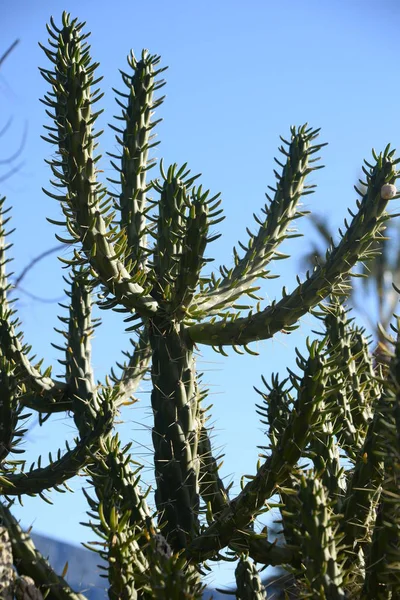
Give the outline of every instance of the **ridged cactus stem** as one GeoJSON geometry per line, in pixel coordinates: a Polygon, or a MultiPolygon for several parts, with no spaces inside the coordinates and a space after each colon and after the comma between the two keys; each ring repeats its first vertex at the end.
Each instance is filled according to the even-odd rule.
{"type": "Polygon", "coordinates": [[[303,477],[300,482],[299,498],[301,507],[299,523],[299,539],[301,540],[303,560],[307,590],[312,598],[316,600],[346,600],[347,596],[343,587],[343,577],[341,563],[337,546],[336,525],[332,518],[332,513],[324,486],[320,480],[314,474],[308,477],[303,477]]]}
{"type": "Polygon", "coordinates": [[[111,180],[114,183],[120,184],[121,192],[117,197],[121,214],[121,229],[126,231],[128,250],[126,262],[132,261],[132,265],[138,264],[142,268],[146,268],[146,256],[148,252],[146,245],[146,228],[148,224],[146,218],[146,213],[148,209],[147,195],[152,184],[146,181],[147,171],[156,164],[154,160],[149,160],[149,152],[151,148],[157,145],[151,132],[159,120],[152,122],[153,111],[162,103],[164,98],[154,99],[154,92],[165,84],[154,79],[165,69],[156,68],[160,60],[159,56],[151,56],[147,50],[143,50],[140,60],[137,60],[132,51],[128,59],[128,63],[133,73],[125,73],[121,72],[123,81],[127,89],[127,93],[117,92],[120,97],[116,101],[122,108],[122,116],[116,118],[121,122],[122,127],[111,126],[117,133],[116,140],[122,145],[122,156],[110,155],[121,161],[120,168],[111,163],[120,173],[120,182],[111,180]],[[127,100],[125,105],[121,99],[127,100]]]}
{"type": "Polygon", "coordinates": [[[165,526],[163,533],[175,551],[186,547],[189,539],[197,533],[198,527],[199,492],[199,464],[198,446],[200,426],[193,346],[182,325],[155,319],[151,321],[149,337],[153,352],[152,363],[152,376],[153,388],[151,399],[154,418],[153,437],[155,469],[157,488],[155,496],[157,507],[160,512],[160,523],[165,526]]]}

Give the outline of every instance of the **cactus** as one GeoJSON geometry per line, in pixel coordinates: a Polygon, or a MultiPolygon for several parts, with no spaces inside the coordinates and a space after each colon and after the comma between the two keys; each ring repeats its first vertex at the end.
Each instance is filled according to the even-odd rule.
{"type": "Polygon", "coordinates": [[[121,154],[111,155],[119,193],[111,192],[99,177],[96,120],[101,111],[94,106],[101,98],[84,26],[64,12],[60,28],[50,19],[48,47],[42,47],[51,65],[40,70],[50,89],[43,101],[52,121],[44,138],[56,147],[49,164],[53,178],[46,194],[60,203],[64,219],[55,223],[69,232],[56,236],[60,242],[74,245],[73,258],[66,261],[69,304],[62,318],[64,379],[59,379],[30,356],[31,347],[23,341],[20,322],[9,298],[7,225],[9,218],[4,197],[0,204],[0,470],[2,561],[0,583],[8,596],[84,600],[49,564],[11,514],[14,500],[26,494],[45,497],[49,490],[64,491],[74,474],[85,474],[93,490],[87,493],[89,524],[99,540],[90,546],[106,561],[109,599],[200,599],[204,588],[202,576],[210,560],[237,560],[237,598],[267,598],[258,570],[267,566],[282,566],[292,572],[299,598],[394,598],[400,596],[399,561],[399,493],[397,485],[400,445],[399,387],[400,322],[386,345],[393,348],[384,365],[374,363],[365,331],[355,325],[345,306],[354,265],[374,257],[388,218],[387,205],[396,196],[397,163],[389,145],[364,166],[367,181],[339,243],[327,249],[325,260],[291,291],[264,308],[258,294],[258,280],[271,278],[269,262],[286,257],[277,249],[284,240],[293,236],[292,223],[305,214],[300,208],[301,197],[314,191],[307,179],[318,167],[318,131],[307,126],[291,127],[289,139],[283,141],[275,184],[247,242],[233,249],[234,265],[205,274],[207,246],[217,237],[211,230],[221,219],[220,198],[203,189],[185,165],[159,166],[160,176],[151,180],[148,173],[157,162],[149,156],[155,144],[153,112],[164,100],[155,96],[162,86],[160,58],[144,50],[138,60],[131,52],[117,101],[121,110],[115,130],[121,154]],[[307,356],[298,355],[298,372],[289,371],[286,380],[275,374],[259,393],[262,400],[257,406],[269,440],[255,471],[234,499],[224,484],[212,446],[205,399],[207,395],[196,369],[194,349],[202,343],[225,355],[227,347],[253,354],[251,343],[295,330],[304,314],[313,313],[324,331],[307,345],[307,356]],[[155,485],[154,500],[140,482],[140,466],[130,453],[130,445],[122,445],[114,428],[120,405],[130,402],[144,374],[151,372],[155,485]],[[91,359],[91,337],[98,322],[92,318],[92,304],[124,313],[127,330],[137,336],[119,373],[112,369],[103,382],[96,382],[91,359]],[[27,409],[38,412],[42,423],[54,412],[69,412],[77,430],[77,440],[42,466],[41,458],[30,467],[13,455],[20,452],[27,409]],[[266,530],[257,534],[256,519],[274,507],[279,509],[284,542],[271,538],[266,530]]]}

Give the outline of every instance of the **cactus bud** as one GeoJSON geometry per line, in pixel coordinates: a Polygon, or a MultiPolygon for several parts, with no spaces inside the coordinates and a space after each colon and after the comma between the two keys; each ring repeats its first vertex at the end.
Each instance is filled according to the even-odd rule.
{"type": "Polygon", "coordinates": [[[391,184],[384,184],[381,189],[381,198],[387,200],[392,199],[397,193],[397,189],[395,185],[391,184]]]}

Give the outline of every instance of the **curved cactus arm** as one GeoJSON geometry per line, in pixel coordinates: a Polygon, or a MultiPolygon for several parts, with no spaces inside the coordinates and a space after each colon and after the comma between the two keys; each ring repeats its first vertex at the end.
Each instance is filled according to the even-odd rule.
{"type": "Polygon", "coordinates": [[[337,384],[336,403],[337,438],[339,444],[346,452],[351,459],[355,460],[363,445],[369,424],[371,422],[373,413],[372,408],[380,394],[380,386],[376,380],[367,340],[364,336],[364,331],[352,326],[352,320],[347,317],[348,309],[344,308],[339,299],[332,297],[327,305],[321,307],[326,329],[328,349],[337,367],[335,378],[337,384]]]}
{"type": "Polygon", "coordinates": [[[60,321],[67,325],[67,331],[57,330],[66,340],[65,355],[66,381],[70,396],[73,402],[73,414],[75,423],[81,437],[85,436],[92,427],[92,421],[96,414],[98,406],[98,393],[91,360],[91,339],[96,323],[92,319],[91,314],[92,310],[91,285],[87,277],[87,273],[74,267],[70,275],[70,280],[65,279],[70,285],[70,290],[66,292],[70,299],[69,312],[68,317],[59,317],[60,321]]]}
{"type": "Polygon", "coordinates": [[[282,146],[279,150],[286,158],[285,164],[275,160],[282,169],[281,174],[274,170],[277,181],[276,188],[271,188],[274,193],[274,197],[267,196],[269,204],[265,205],[263,211],[265,218],[261,219],[254,215],[255,220],[259,227],[258,234],[249,233],[250,239],[247,247],[240,245],[244,250],[244,255],[241,259],[235,247],[233,251],[236,266],[229,270],[225,267],[220,267],[222,278],[218,279],[213,274],[208,290],[198,297],[193,312],[198,311],[199,315],[210,315],[217,314],[247,292],[253,293],[258,288],[253,286],[260,277],[268,277],[267,267],[271,260],[286,257],[276,251],[278,247],[287,237],[296,237],[289,228],[290,222],[306,214],[297,210],[298,204],[302,195],[312,193],[313,186],[305,186],[305,180],[307,175],[316,169],[321,168],[312,166],[319,158],[311,158],[324,144],[312,146],[312,142],[318,135],[319,130],[314,130],[304,125],[297,129],[292,126],[290,143],[281,138],[286,148],[282,146]]]}
{"type": "Polygon", "coordinates": [[[236,596],[237,600],[267,600],[266,590],[262,583],[259,573],[254,563],[247,556],[242,556],[239,560],[235,571],[236,585],[237,585],[236,596]]]}
{"type": "Polygon", "coordinates": [[[325,600],[327,598],[334,600],[345,600],[349,597],[345,591],[345,577],[339,550],[340,538],[337,534],[337,527],[334,520],[325,488],[315,473],[310,473],[307,477],[303,476],[300,481],[299,492],[299,503],[300,513],[298,521],[298,538],[301,542],[302,548],[302,562],[304,566],[304,581],[307,591],[313,599],[325,600]]]}
{"type": "Polygon", "coordinates": [[[99,113],[92,112],[92,106],[101,96],[98,91],[91,92],[91,86],[96,83],[94,74],[97,64],[91,62],[88,43],[84,42],[88,35],[82,33],[83,24],[71,19],[65,12],[62,19],[62,28],[58,29],[53,22],[48,29],[52,40],[48,40],[52,49],[43,48],[47,56],[54,65],[54,71],[41,69],[42,76],[52,85],[52,92],[45,96],[44,103],[53,110],[55,114],[47,113],[54,119],[55,127],[50,127],[47,141],[58,146],[58,158],[49,162],[57,181],[52,184],[67,190],[65,194],[57,195],[47,191],[48,195],[60,201],[66,220],[66,225],[71,238],[67,243],[80,243],[82,253],[76,252],[73,264],[89,264],[108,292],[114,296],[125,307],[136,311],[143,316],[151,316],[157,311],[157,303],[143,286],[145,282],[145,274],[137,270],[133,273],[126,268],[124,260],[127,250],[124,230],[117,232],[111,225],[115,215],[109,212],[109,201],[104,199],[106,192],[97,179],[96,163],[100,157],[94,155],[97,134],[93,133],[93,126],[99,113]]]}
{"type": "Polygon", "coordinates": [[[87,547],[98,552],[108,564],[108,575],[110,586],[108,593],[110,600],[116,600],[140,597],[143,577],[149,568],[149,562],[145,550],[152,525],[151,514],[147,505],[146,496],[141,493],[139,485],[139,469],[128,456],[130,445],[122,447],[116,434],[103,441],[93,455],[93,460],[87,469],[90,484],[93,485],[97,498],[93,499],[85,492],[90,508],[89,517],[96,519],[88,524],[103,541],[87,547]]]}
{"type": "Polygon", "coordinates": [[[12,309],[8,300],[8,292],[12,286],[7,282],[6,265],[12,259],[7,259],[6,252],[12,245],[6,243],[6,237],[13,231],[7,232],[5,228],[11,217],[6,216],[10,209],[4,209],[5,196],[0,201],[0,349],[5,358],[18,369],[19,377],[23,380],[25,393],[21,399],[21,403],[40,412],[50,412],[68,409],[66,404],[60,408],[63,403],[68,402],[66,395],[66,387],[64,383],[53,380],[50,376],[51,367],[42,374],[39,365],[34,366],[28,356],[31,348],[22,343],[22,334],[15,332],[19,325],[19,321],[15,316],[16,311],[12,309]],[[43,407],[50,410],[44,411],[43,407]]]}
{"type": "Polygon", "coordinates": [[[116,139],[121,146],[121,156],[108,154],[120,162],[120,166],[112,164],[120,174],[120,181],[110,180],[111,182],[120,186],[120,194],[112,194],[118,201],[118,207],[121,217],[121,229],[126,232],[128,249],[126,257],[126,264],[139,265],[145,269],[148,252],[146,237],[147,223],[146,214],[151,206],[147,201],[147,195],[153,184],[146,181],[147,171],[155,165],[155,160],[149,160],[149,150],[160,143],[154,141],[155,136],[152,132],[154,127],[161,119],[152,122],[153,111],[163,102],[164,97],[154,100],[154,93],[164,85],[164,81],[156,81],[156,77],[166,69],[158,67],[161,58],[143,49],[140,60],[136,59],[132,51],[128,58],[128,64],[132,71],[128,74],[121,71],[123,82],[127,88],[127,93],[122,93],[115,90],[119,97],[115,100],[122,109],[122,115],[115,118],[122,122],[120,127],[110,126],[117,132],[116,139]]]}
{"type": "Polygon", "coordinates": [[[188,327],[188,333],[193,342],[216,346],[229,345],[245,345],[254,341],[270,338],[279,331],[284,330],[291,331],[300,317],[340,286],[357,261],[367,259],[370,246],[389,217],[385,211],[389,199],[381,195],[382,186],[388,183],[393,183],[398,176],[395,167],[399,159],[393,160],[394,151],[387,147],[383,153],[376,157],[376,163],[367,175],[369,189],[358,204],[358,210],[349,226],[345,220],[347,228],[339,244],[328,252],[325,264],[317,267],[313,273],[291,293],[287,295],[285,289],[283,298],[260,312],[230,321],[228,319],[195,324],[188,327]]]}
{"type": "Polygon", "coordinates": [[[131,341],[134,350],[129,352],[123,352],[128,359],[128,361],[122,365],[117,363],[117,366],[122,369],[122,373],[118,377],[112,368],[109,378],[114,385],[118,387],[119,395],[116,404],[117,407],[134,401],[132,398],[143,378],[148,373],[152,353],[150,345],[147,326],[144,326],[141,331],[137,342],[131,341]]]}
{"type": "Polygon", "coordinates": [[[41,459],[38,460],[38,467],[34,468],[34,463],[28,472],[10,473],[6,471],[0,472],[0,493],[8,497],[26,494],[30,495],[39,494],[51,488],[56,488],[77,474],[88,462],[91,455],[99,445],[101,439],[109,434],[112,428],[115,413],[111,394],[108,398],[104,393],[103,401],[97,405],[97,411],[85,436],[77,441],[75,448],[71,449],[67,446],[67,452],[61,457],[61,450],[58,451],[57,458],[54,462],[50,454],[50,464],[45,467],[40,467],[41,459]]]}
{"type": "Polygon", "coordinates": [[[298,391],[298,396],[285,429],[282,434],[276,447],[236,498],[230,502],[227,508],[223,510],[215,521],[199,536],[193,540],[188,549],[189,556],[203,560],[213,555],[217,551],[229,544],[237,530],[245,528],[264,505],[266,500],[275,493],[277,485],[284,482],[300,458],[305,447],[310,438],[310,434],[318,419],[323,417],[319,411],[320,402],[331,392],[327,389],[328,373],[329,369],[323,354],[323,343],[314,342],[308,345],[310,355],[307,361],[300,357],[298,363],[304,372],[301,379],[291,374],[292,383],[298,391]]]}
{"type": "Polygon", "coordinates": [[[361,546],[365,549],[370,539],[376,516],[375,509],[380,496],[382,483],[384,476],[384,465],[382,449],[382,436],[386,430],[385,423],[388,401],[387,394],[383,393],[378,399],[374,407],[374,417],[368,428],[364,444],[358,456],[353,472],[349,474],[347,488],[342,507],[343,518],[340,522],[340,529],[343,536],[343,544],[352,550],[347,558],[347,565],[351,565],[354,559],[354,554],[361,546]]]}
{"type": "Polygon", "coordinates": [[[198,442],[198,451],[200,463],[199,483],[200,495],[207,508],[207,521],[209,521],[217,515],[228,505],[229,501],[228,490],[219,476],[219,470],[222,465],[221,459],[223,455],[215,457],[213,452],[210,434],[213,428],[207,426],[207,422],[210,417],[207,413],[213,406],[205,407],[202,405],[208,394],[208,390],[205,389],[200,392],[200,403],[199,412],[200,430],[198,442]]]}
{"type": "Polygon", "coordinates": [[[47,561],[36,548],[28,533],[24,532],[17,521],[6,506],[0,503],[0,522],[7,528],[12,547],[12,551],[14,564],[19,574],[31,577],[40,588],[43,593],[47,592],[46,596],[47,600],[88,600],[83,594],[74,592],[63,578],[55,573],[47,561]]]}

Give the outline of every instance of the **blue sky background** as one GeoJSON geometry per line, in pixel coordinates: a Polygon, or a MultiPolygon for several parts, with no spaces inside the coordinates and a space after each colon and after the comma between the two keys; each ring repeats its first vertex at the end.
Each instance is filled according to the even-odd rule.
{"type": "MultiPolygon", "coordinates": [[[[400,3],[396,0],[312,0],[185,2],[180,0],[143,2],[57,1],[2,0],[0,7],[1,37],[0,53],[18,37],[22,41],[3,66],[0,76],[0,129],[10,115],[15,120],[0,144],[0,159],[17,149],[27,123],[27,137],[22,156],[23,165],[18,174],[0,184],[0,192],[13,207],[13,268],[17,274],[32,258],[55,244],[54,229],[44,217],[59,218],[60,207],[40,191],[48,185],[49,169],[43,161],[52,154],[52,147],[40,139],[46,119],[40,99],[48,89],[36,67],[49,65],[37,42],[47,42],[46,22],[51,14],[59,24],[62,9],[86,21],[91,34],[92,55],[100,64],[99,73],[104,75],[101,126],[106,128],[100,144],[103,152],[115,150],[114,135],[106,126],[118,112],[111,87],[122,89],[118,68],[125,69],[125,58],[132,47],[138,56],[143,47],[161,55],[163,65],[169,65],[164,92],[168,96],[157,114],[165,120],[156,128],[161,143],[154,153],[168,164],[188,162],[194,173],[201,172],[203,185],[214,193],[222,191],[226,220],[217,227],[222,237],[209,248],[208,255],[214,255],[218,263],[231,264],[233,244],[246,240],[245,226],[253,228],[252,213],[259,213],[267,186],[274,184],[273,170],[280,134],[287,137],[290,125],[306,123],[322,128],[321,140],[330,144],[322,152],[325,169],[312,175],[311,182],[318,184],[317,194],[305,198],[305,207],[327,216],[332,226],[340,226],[348,207],[354,207],[356,195],[352,187],[360,173],[362,159],[370,156],[371,146],[381,151],[389,141],[399,146],[399,113],[400,80],[398,73],[400,3]]],[[[258,401],[252,385],[259,386],[261,373],[269,380],[272,373],[294,365],[294,344],[302,349],[313,325],[311,318],[305,316],[297,333],[258,344],[259,357],[240,357],[231,351],[228,359],[203,348],[198,362],[210,391],[215,427],[215,445],[224,449],[226,456],[222,473],[238,492],[241,474],[254,473],[258,452],[256,446],[266,442],[253,405],[258,401]]],[[[15,510],[24,525],[33,525],[38,532],[74,543],[94,538],[90,531],[78,524],[85,519],[86,505],[80,490],[85,480],[74,480],[75,494],[52,494],[53,508],[36,499],[24,499],[24,508],[15,510]]],[[[18,308],[27,341],[47,364],[55,364],[60,355],[50,344],[62,341],[52,328],[58,327],[57,314],[63,314],[55,303],[36,302],[21,292],[18,308]]],[[[123,412],[120,429],[124,441],[134,440],[135,455],[145,464],[144,479],[151,483],[153,465],[148,433],[151,426],[148,386],[143,385],[140,404],[123,412]]],[[[130,342],[117,315],[103,313],[104,324],[92,343],[97,378],[102,379],[130,342]]],[[[295,274],[304,275],[299,266],[300,256],[309,248],[311,229],[304,218],[297,224],[305,236],[282,247],[293,256],[273,266],[282,279],[263,283],[264,304],[280,294],[280,286],[295,287],[295,274]]],[[[56,414],[41,428],[33,426],[26,446],[29,457],[56,449],[75,434],[71,419],[56,414]]],[[[22,288],[45,299],[63,299],[63,272],[55,254],[30,271],[22,288]]],[[[225,569],[215,572],[219,585],[230,582],[232,573],[225,569]]],[[[106,175],[113,175],[106,155],[102,164],[106,175]]],[[[7,169],[0,164],[0,176],[7,169]]]]}

